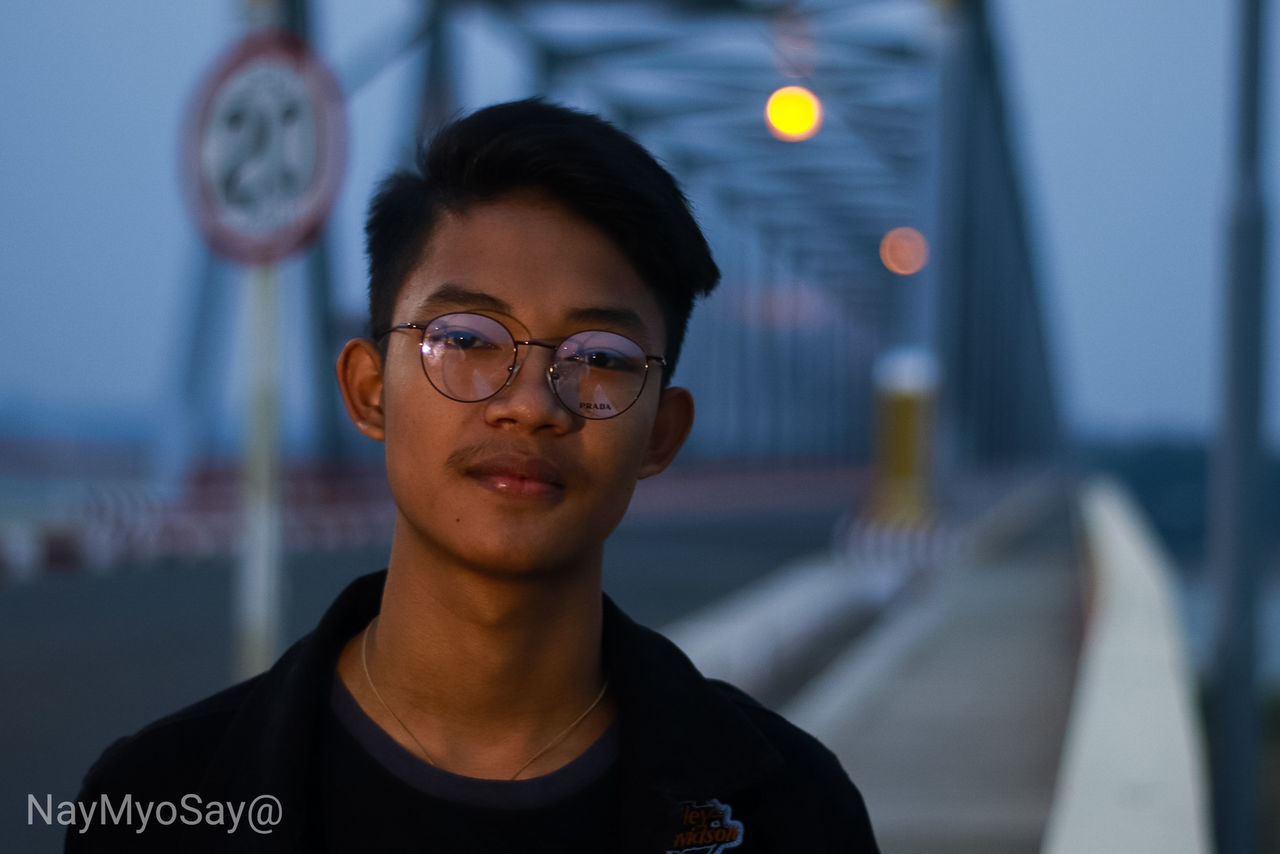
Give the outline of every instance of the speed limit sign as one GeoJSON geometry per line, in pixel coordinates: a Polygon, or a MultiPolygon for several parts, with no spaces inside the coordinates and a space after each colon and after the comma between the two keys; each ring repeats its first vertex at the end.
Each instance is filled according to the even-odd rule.
{"type": "Polygon", "coordinates": [[[346,127],[341,92],[333,76],[296,35],[273,31],[249,36],[216,63],[199,90],[186,130],[183,147],[184,184],[198,223],[213,251],[244,264],[270,264],[308,244],[317,234],[335,199],[344,168],[346,127]]]}

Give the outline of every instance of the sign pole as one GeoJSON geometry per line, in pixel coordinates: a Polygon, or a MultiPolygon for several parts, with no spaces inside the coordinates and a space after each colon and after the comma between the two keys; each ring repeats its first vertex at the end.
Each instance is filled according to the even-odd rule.
{"type": "Polygon", "coordinates": [[[244,538],[232,592],[234,674],[244,679],[268,669],[280,651],[282,634],[283,548],[280,474],[277,262],[313,242],[321,232],[342,180],[346,134],[342,92],[332,74],[295,33],[260,28],[229,49],[212,67],[198,91],[184,136],[183,161],[188,199],[211,250],[251,268],[252,333],[250,347],[251,376],[243,470],[244,538]]]}
{"type": "Polygon", "coordinates": [[[235,674],[238,679],[248,678],[268,668],[278,655],[281,635],[282,589],[282,535],[279,468],[278,355],[275,339],[277,327],[278,278],[275,264],[254,267],[252,274],[253,305],[252,336],[250,347],[252,373],[244,472],[244,542],[233,593],[236,659],[235,674]]]}

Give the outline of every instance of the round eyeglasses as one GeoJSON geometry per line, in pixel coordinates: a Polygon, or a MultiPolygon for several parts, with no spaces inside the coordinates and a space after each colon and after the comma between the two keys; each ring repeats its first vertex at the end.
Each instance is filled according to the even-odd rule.
{"type": "Polygon", "coordinates": [[[584,418],[602,420],[622,414],[638,400],[644,389],[651,361],[665,368],[664,357],[645,353],[635,341],[613,332],[593,330],[578,332],[562,340],[517,340],[503,324],[490,316],[468,313],[451,313],[425,323],[400,323],[376,335],[377,340],[397,330],[415,330],[421,333],[420,353],[423,370],[431,385],[444,396],[459,402],[479,402],[494,396],[509,384],[519,369],[519,346],[546,347],[554,352],[546,377],[553,395],[565,409],[584,418]]]}

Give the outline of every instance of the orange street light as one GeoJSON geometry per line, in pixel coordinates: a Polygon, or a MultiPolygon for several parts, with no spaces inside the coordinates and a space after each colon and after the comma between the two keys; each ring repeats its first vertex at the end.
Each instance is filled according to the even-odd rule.
{"type": "Polygon", "coordinates": [[[919,231],[909,227],[899,227],[891,230],[884,236],[880,244],[880,258],[887,269],[896,274],[906,276],[919,272],[927,262],[929,249],[927,240],[919,231]]]}
{"type": "Polygon", "coordinates": [[[822,125],[822,106],[817,96],[804,87],[791,85],[780,88],[769,97],[765,110],[766,123],[771,133],[779,139],[790,142],[806,140],[814,136],[822,125]]]}

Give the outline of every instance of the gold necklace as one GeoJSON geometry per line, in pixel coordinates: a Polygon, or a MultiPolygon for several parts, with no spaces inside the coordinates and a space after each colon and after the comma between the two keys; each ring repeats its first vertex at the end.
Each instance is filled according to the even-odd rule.
{"type": "MultiPolygon", "coordinates": [[[[382,696],[372,678],[367,661],[367,649],[368,637],[379,616],[375,616],[362,632],[361,653],[362,668],[367,681],[375,696],[386,711],[415,743],[424,759],[434,767],[440,767],[414,733],[392,709],[382,696]]],[[[515,781],[522,772],[549,751],[561,743],[575,730],[577,726],[591,714],[603,699],[607,691],[609,683],[606,679],[599,693],[589,706],[571,723],[548,743],[517,769],[510,779],[515,781]]]]}

